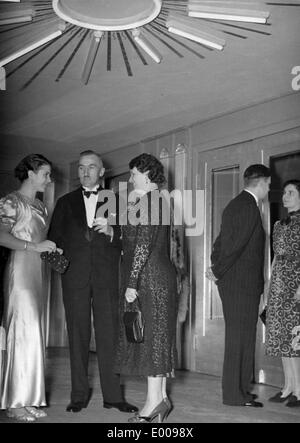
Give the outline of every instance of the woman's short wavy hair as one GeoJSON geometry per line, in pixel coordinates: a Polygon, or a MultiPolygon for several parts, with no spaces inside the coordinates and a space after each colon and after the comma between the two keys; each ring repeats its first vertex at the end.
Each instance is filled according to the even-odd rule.
{"type": "Polygon", "coordinates": [[[28,179],[28,175],[29,171],[32,171],[36,173],[41,167],[45,165],[49,165],[52,169],[52,164],[47,158],[42,155],[38,154],[30,154],[21,161],[16,167],[14,171],[15,175],[16,178],[21,182],[23,182],[28,179]]]}
{"type": "Polygon", "coordinates": [[[284,183],[283,188],[284,190],[287,186],[292,185],[296,188],[299,193],[300,196],[300,180],[296,179],[291,179],[293,180],[289,180],[284,183]]]}
{"type": "Polygon", "coordinates": [[[164,167],[160,161],[157,158],[150,154],[145,153],[136,157],[129,162],[129,167],[131,170],[136,167],[139,172],[144,173],[148,172],[148,176],[151,182],[156,184],[160,187],[166,183],[166,179],[164,173],[164,167]]]}

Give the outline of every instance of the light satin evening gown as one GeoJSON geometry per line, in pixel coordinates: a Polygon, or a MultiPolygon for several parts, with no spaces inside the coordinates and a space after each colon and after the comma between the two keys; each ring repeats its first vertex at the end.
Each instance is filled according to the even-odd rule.
{"type": "MultiPolygon", "coordinates": [[[[4,283],[4,312],[2,324],[6,333],[6,351],[1,352],[3,358],[0,379],[0,409],[15,408],[20,408],[28,406],[46,406],[44,369],[45,365],[45,312],[48,289],[47,284],[47,270],[38,253],[25,251],[11,251],[5,272],[4,283]]],[[[38,243],[46,239],[48,224],[47,212],[43,204],[38,200],[32,203],[18,192],[13,192],[0,201],[0,223],[16,237],[23,240],[38,243]]]]}

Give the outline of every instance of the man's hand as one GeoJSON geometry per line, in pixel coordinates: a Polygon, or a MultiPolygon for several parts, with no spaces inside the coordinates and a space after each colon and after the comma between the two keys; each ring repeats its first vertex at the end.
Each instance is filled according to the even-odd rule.
{"type": "Polygon", "coordinates": [[[125,295],[125,297],[128,303],[132,303],[136,300],[137,296],[137,290],[132,288],[127,288],[125,295]]]}
{"type": "Polygon", "coordinates": [[[205,275],[207,279],[209,279],[211,281],[216,282],[218,280],[213,273],[212,269],[211,268],[210,266],[207,270],[205,275]]]}
{"type": "Polygon", "coordinates": [[[100,234],[102,233],[108,236],[113,237],[113,227],[108,224],[107,219],[102,218],[98,218],[94,220],[93,225],[94,230],[100,234]]]}

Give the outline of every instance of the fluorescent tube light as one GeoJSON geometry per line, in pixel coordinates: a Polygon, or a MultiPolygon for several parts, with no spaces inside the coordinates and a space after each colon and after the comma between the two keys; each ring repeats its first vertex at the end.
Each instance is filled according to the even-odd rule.
{"type": "Polygon", "coordinates": [[[89,51],[83,71],[82,76],[82,80],[84,84],[88,84],[92,71],[97,54],[101,41],[102,38],[104,33],[97,30],[94,34],[94,38],[92,39],[89,51]]]}
{"type": "Polygon", "coordinates": [[[1,67],[0,68],[0,90],[6,90],[6,73],[5,68],[1,67]]]}
{"type": "Polygon", "coordinates": [[[258,11],[243,9],[235,9],[219,7],[202,6],[193,2],[188,5],[188,14],[190,17],[211,19],[233,21],[245,22],[262,24],[266,24],[270,16],[270,12],[262,11],[258,11]]]}
{"type": "Polygon", "coordinates": [[[15,60],[32,51],[54,39],[62,35],[63,31],[64,30],[58,30],[41,39],[8,56],[1,60],[0,61],[0,67],[2,67],[7,64],[15,60]]]}
{"type": "Polygon", "coordinates": [[[162,61],[162,57],[161,55],[147,38],[141,35],[141,32],[138,30],[133,30],[132,33],[134,39],[137,44],[158,64],[162,61]]]}
{"type": "Polygon", "coordinates": [[[7,25],[15,24],[19,23],[23,23],[32,21],[33,18],[32,15],[27,15],[29,16],[25,16],[10,18],[4,19],[0,18],[0,26],[7,25]]]}
{"type": "Polygon", "coordinates": [[[214,31],[215,30],[205,28],[204,26],[195,20],[183,17],[183,16],[172,15],[166,20],[166,25],[169,31],[170,32],[180,36],[202,44],[211,48],[219,50],[223,50],[226,44],[225,40],[218,35],[220,34],[214,31]]]}

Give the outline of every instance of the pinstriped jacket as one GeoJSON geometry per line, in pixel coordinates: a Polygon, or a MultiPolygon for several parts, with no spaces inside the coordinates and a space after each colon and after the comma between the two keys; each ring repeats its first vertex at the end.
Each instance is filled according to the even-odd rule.
{"type": "Polygon", "coordinates": [[[244,191],[230,202],[223,212],[221,230],[219,235],[214,244],[211,258],[212,262],[212,271],[218,280],[217,284],[220,290],[229,290],[233,293],[245,294],[251,296],[259,296],[263,293],[264,287],[264,266],[265,234],[259,209],[254,198],[250,193],[244,191]]]}

